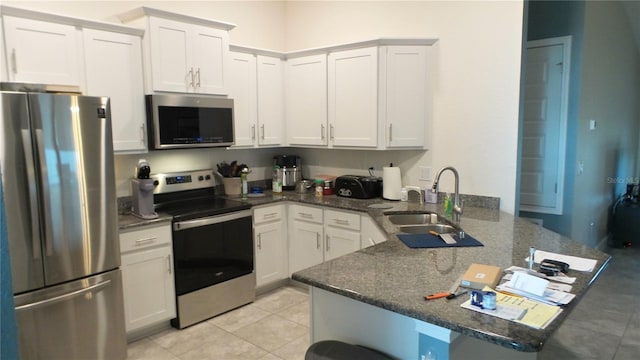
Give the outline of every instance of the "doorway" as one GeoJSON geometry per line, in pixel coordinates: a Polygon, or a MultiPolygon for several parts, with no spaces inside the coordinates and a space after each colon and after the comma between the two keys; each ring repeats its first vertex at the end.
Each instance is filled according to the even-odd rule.
{"type": "Polygon", "coordinates": [[[563,213],[564,177],[568,111],[571,43],[571,35],[526,42],[526,64],[524,93],[523,128],[520,161],[520,210],[538,213],[559,215],[563,213]]]}

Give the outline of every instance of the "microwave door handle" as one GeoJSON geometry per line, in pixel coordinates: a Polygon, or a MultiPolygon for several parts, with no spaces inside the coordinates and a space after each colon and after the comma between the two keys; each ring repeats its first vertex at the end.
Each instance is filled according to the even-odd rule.
{"type": "MultiPolygon", "coordinates": [[[[41,251],[39,237],[40,227],[38,221],[39,218],[38,213],[38,206],[36,188],[36,181],[34,167],[32,166],[26,166],[27,172],[27,179],[29,186],[29,204],[31,220],[31,234],[33,258],[38,260],[41,256],[41,251]]],[[[25,155],[25,161],[34,161],[31,139],[29,130],[23,129],[21,130],[23,150],[25,155]]]]}

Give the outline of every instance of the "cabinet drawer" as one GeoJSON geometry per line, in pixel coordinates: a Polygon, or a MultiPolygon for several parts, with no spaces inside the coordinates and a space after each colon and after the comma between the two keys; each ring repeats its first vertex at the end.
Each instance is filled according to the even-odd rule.
{"type": "Polygon", "coordinates": [[[254,208],[253,213],[253,220],[254,224],[258,224],[273,221],[280,220],[284,217],[283,210],[283,206],[279,205],[274,206],[268,206],[264,207],[254,208]]]}
{"type": "Polygon", "coordinates": [[[165,225],[144,227],[139,230],[128,231],[120,233],[120,247],[121,253],[148,248],[160,245],[171,244],[172,236],[170,222],[165,225]]]}
{"type": "Polygon", "coordinates": [[[349,212],[338,211],[332,210],[325,210],[325,224],[329,226],[338,227],[353,230],[360,231],[360,214],[349,212]]]}
{"type": "Polygon", "coordinates": [[[305,221],[322,224],[323,220],[323,209],[314,207],[304,206],[292,204],[289,209],[290,209],[290,215],[293,219],[305,221]]]}

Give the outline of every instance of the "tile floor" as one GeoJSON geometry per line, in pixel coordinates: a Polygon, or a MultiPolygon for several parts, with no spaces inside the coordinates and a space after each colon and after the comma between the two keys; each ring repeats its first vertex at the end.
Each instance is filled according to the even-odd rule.
{"type": "MultiPolygon", "coordinates": [[[[283,287],[260,296],[251,304],[181,331],[170,329],[130,344],[128,350],[129,360],[201,360],[214,359],[218,360],[251,359],[274,360],[302,360],[309,343],[309,303],[306,290],[295,287],[283,287]]],[[[640,352],[640,261],[640,249],[607,249],[613,257],[610,265],[591,288],[539,354],[538,359],[544,360],[597,359],[609,359],[614,360],[637,359],[640,352]]]]}

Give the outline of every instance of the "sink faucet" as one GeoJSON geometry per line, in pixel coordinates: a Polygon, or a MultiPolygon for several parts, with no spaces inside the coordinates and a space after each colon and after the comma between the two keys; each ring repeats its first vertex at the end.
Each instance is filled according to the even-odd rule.
{"type": "Polygon", "coordinates": [[[437,193],[438,191],[438,183],[443,172],[449,170],[453,172],[455,180],[455,190],[453,212],[453,218],[454,222],[459,223],[461,214],[463,213],[463,205],[461,202],[459,194],[459,175],[456,169],[452,166],[448,166],[440,169],[437,174],[431,190],[432,192],[437,193]]]}

